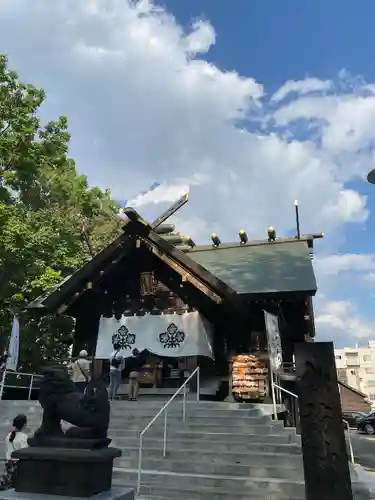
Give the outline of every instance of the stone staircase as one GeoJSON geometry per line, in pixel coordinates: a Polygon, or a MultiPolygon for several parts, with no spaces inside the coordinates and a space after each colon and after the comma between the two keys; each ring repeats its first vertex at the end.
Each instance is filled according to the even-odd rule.
{"type": "MultiPolygon", "coordinates": [[[[272,408],[268,405],[240,405],[228,403],[188,402],[186,423],[182,422],[182,401],[176,401],[169,406],[168,414],[167,457],[162,457],[164,419],[160,418],[146,433],[144,440],[140,497],[146,500],[222,500],[229,497],[235,500],[300,500],[305,499],[303,469],[300,438],[293,429],[285,429],[282,422],[273,422],[271,416],[272,408]]],[[[116,462],[113,477],[114,486],[136,486],[137,478],[139,433],[155,415],[164,403],[160,401],[142,400],[138,402],[113,402],[111,412],[110,436],[113,445],[122,449],[122,456],[116,462]]],[[[29,420],[29,432],[34,431],[40,421],[41,411],[37,402],[0,401],[0,456],[4,456],[3,441],[10,427],[13,417],[18,413],[27,413],[29,420]]],[[[355,492],[355,500],[367,500],[371,498],[356,480],[356,475],[353,470],[353,488],[355,492]]]]}

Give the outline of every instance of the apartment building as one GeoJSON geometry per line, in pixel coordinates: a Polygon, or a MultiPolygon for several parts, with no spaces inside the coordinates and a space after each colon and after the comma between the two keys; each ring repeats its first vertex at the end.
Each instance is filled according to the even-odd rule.
{"type": "Polygon", "coordinates": [[[375,404],[375,341],[370,341],[367,347],[363,348],[353,348],[335,349],[336,369],[337,369],[338,379],[349,386],[367,395],[372,404],[375,404]]]}

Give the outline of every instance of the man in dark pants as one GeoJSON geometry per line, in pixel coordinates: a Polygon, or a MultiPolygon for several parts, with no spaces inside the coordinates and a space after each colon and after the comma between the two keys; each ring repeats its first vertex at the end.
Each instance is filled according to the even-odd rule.
{"type": "Polygon", "coordinates": [[[129,393],[128,397],[129,401],[136,401],[138,396],[139,390],[139,377],[140,373],[148,355],[147,350],[143,350],[141,353],[135,348],[132,353],[132,356],[126,361],[129,372],[129,393]]]}

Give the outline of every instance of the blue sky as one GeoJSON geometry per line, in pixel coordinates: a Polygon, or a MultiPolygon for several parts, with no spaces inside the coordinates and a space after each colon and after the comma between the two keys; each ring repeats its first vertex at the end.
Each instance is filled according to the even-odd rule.
{"type": "Polygon", "coordinates": [[[227,69],[234,69],[241,74],[250,75],[263,83],[269,92],[274,92],[286,79],[302,79],[307,75],[328,79],[344,68],[348,69],[353,75],[363,75],[367,80],[375,79],[375,57],[372,50],[375,40],[373,25],[375,5],[371,0],[362,0],[355,2],[348,0],[326,2],[322,0],[307,1],[291,0],[280,2],[273,0],[242,2],[232,2],[221,0],[189,0],[189,2],[176,2],[172,0],[160,2],[173,12],[182,24],[188,25],[194,17],[206,17],[214,26],[219,36],[217,42],[208,55],[208,59],[227,69]]]}
{"type": "Polygon", "coordinates": [[[375,166],[375,67],[373,22],[375,3],[368,1],[249,1],[199,0],[130,3],[126,0],[58,0],[3,0],[0,9],[0,46],[22,78],[44,88],[48,97],[41,111],[43,121],[64,114],[68,116],[72,138],[70,152],[91,183],[110,188],[115,198],[129,200],[147,217],[154,217],[185,190],[190,190],[190,200],[175,220],[179,230],[204,244],[213,230],[224,240],[236,239],[239,227],[245,227],[250,237],[264,237],[267,225],[274,225],[279,235],[291,233],[294,223],[294,199],[299,199],[302,229],[306,232],[325,232],[325,240],[317,242],[315,265],[319,288],[315,302],[318,338],[333,339],[339,347],[374,340],[375,254],[373,247],[375,224],[375,188],[365,184],[366,171],[375,166]]]}
{"type": "MultiPolygon", "coordinates": [[[[353,75],[359,76],[368,81],[375,81],[375,56],[373,50],[375,43],[375,31],[372,26],[375,15],[375,3],[369,0],[357,2],[345,0],[339,2],[319,0],[304,2],[297,0],[278,1],[230,2],[211,0],[192,0],[178,3],[173,0],[167,0],[162,3],[172,12],[182,24],[189,24],[194,17],[209,19],[219,35],[217,42],[205,58],[228,70],[234,69],[242,75],[251,76],[264,84],[267,92],[273,93],[289,79],[298,80],[310,76],[325,80],[345,69],[353,75]]],[[[368,197],[369,216],[365,224],[349,224],[340,238],[339,253],[373,253],[375,229],[375,187],[367,184],[360,179],[349,184],[354,189],[368,197]]],[[[337,300],[350,300],[355,299],[364,315],[374,322],[374,299],[367,288],[360,285],[335,292],[337,300]]]]}

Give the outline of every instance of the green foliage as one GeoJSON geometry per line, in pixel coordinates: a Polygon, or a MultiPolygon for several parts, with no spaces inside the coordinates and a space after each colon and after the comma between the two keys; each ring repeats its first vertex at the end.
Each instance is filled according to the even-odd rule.
{"type": "Polygon", "coordinates": [[[40,363],[49,358],[58,359],[67,355],[67,343],[72,331],[73,325],[71,318],[49,316],[42,318],[34,318],[22,313],[27,303],[60,281],[107,244],[119,231],[121,222],[117,216],[118,206],[111,199],[109,191],[89,186],[86,177],[77,173],[74,161],[68,155],[70,136],[66,117],[61,117],[42,126],[36,114],[44,99],[44,91],[20,82],[16,73],[9,69],[6,57],[0,55],[0,346],[6,347],[14,312],[21,314],[21,363],[24,369],[37,369],[40,363]]]}
{"type": "Polygon", "coordinates": [[[7,57],[0,55],[0,182],[1,188],[0,199],[8,200],[11,194],[4,186],[9,186],[16,190],[23,185],[25,187],[35,174],[38,167],[37,157],[39,145],[34,141],[40,126],[39,120],[36,116],[36,112],[44,99],[44,91],[18,81],[18,75],[7,68],[7,57]]]}

